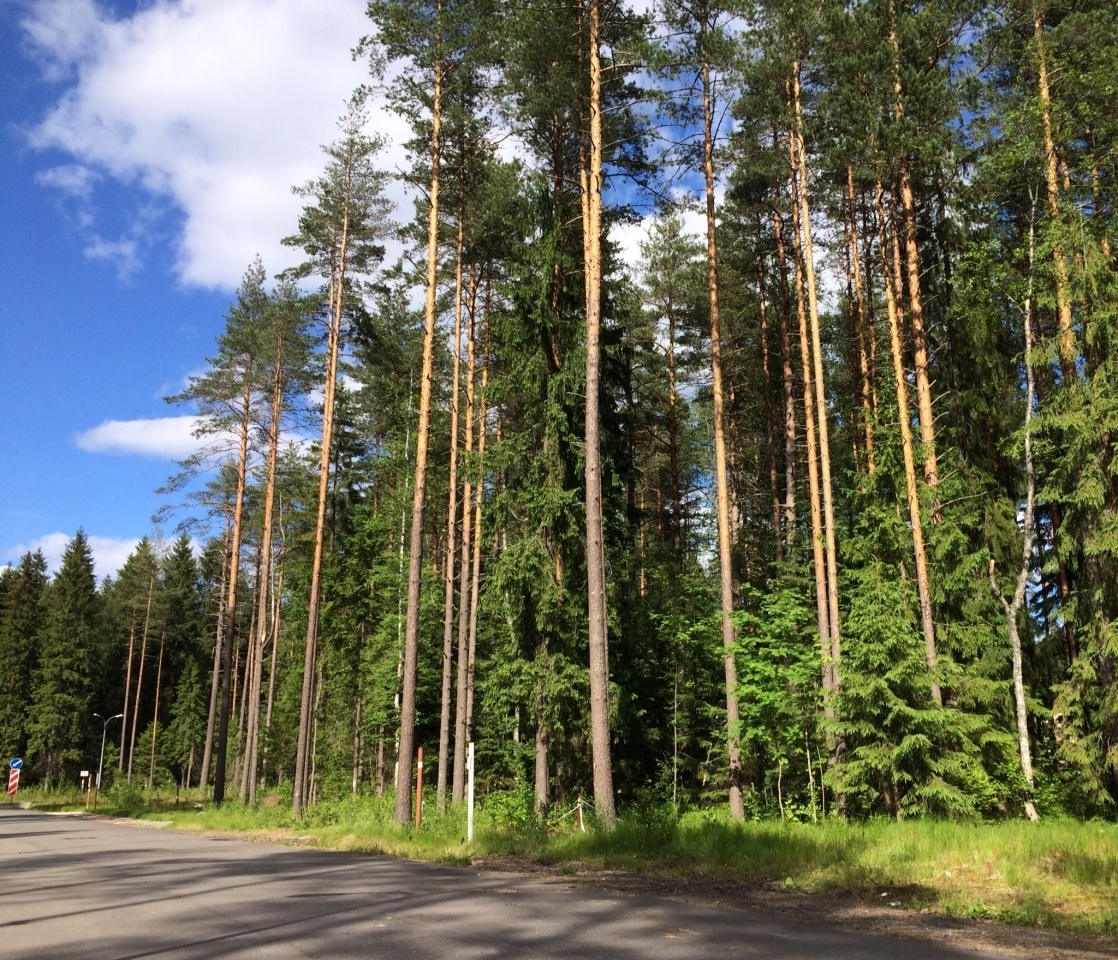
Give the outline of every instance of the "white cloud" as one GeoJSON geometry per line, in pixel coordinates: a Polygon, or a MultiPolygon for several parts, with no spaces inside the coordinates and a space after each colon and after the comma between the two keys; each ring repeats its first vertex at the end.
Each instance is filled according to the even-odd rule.
{"type": "MultiPolygon", "coordinates": [[[[87,536],[94,561],[95,572],[98,579],[116,574],[139,543],[139,538],[120,538],[97,536],[87,536]]],[[[14,564],[26,553],[41,550],[47,562],[51,575],[57,573],[66,547],[72,539],[72,535],[59,532],[47,534],[28,543],[14,546],[5,551],[5,560],[14,564]]]]}
{"type": "MultiPolygon", "coordinates": [[[[48,79],[68,81],[64,91],[31,135],[32,145],[70,153],[79,167],[153,194],[182,214],[176,269],[181,283],[206,287],[235,288],[252,257],[259,252],[271,273],[292,262],[295,255],[278,241],[294,230],[301,202],[289,189],[315,176],[324,164],[320,146],[336,138],[335,122],[352,90],[367,79],[367,64],[352,61],[349,50],[370,27],[362,0],[154,0],[122,20],[92,0],[37,0],[23,22],[24,31],[48,79]]],[[[397,116],[376,117],[375,126],[401,143],[405,129],[397,116]]],[[[126,234],[123,240],[92,245],[88,254],[128,256],[135,252],[111,246],[138,240],[126,234]]],[[[75,185],[59,173],[44,176],[45,183],[72,191],[75,185]]],[[[401,149],[384,158],[386,168],[403,164],[401,149]]]]}
{"type": "Polygon", "coordinates": [[[77,435],[75,442],[80,449],[96,453],[129,453],[161,458],[182,459],[199,450],[206,443],[193,435],[198,420],[193,414],[171,417],[128,420],[108,420],[77,435]]]}
{"type": "Polygon", "coordinates": [[[65,164],[41,171],[36,178],[40,184],[57,189],[68,195],[87,200],[90,198],[94,184],[100,177],[96,171],[80,164],[65,164]]]}
{"type": "MultiPolygon", "coordinates": [[[[618,256],[628,266],[635,276],[639,276],[644,263],[640,248],[641,244],[647,241],[657,215],[649,214],[637,222],[611,224],[610,239],[618,245],[618,256]]],[[[683,224],[685,233],[701,239],[705,245],[706,225],[705,211],[694,204],[682,207],[679,211],[683,224]]]]}

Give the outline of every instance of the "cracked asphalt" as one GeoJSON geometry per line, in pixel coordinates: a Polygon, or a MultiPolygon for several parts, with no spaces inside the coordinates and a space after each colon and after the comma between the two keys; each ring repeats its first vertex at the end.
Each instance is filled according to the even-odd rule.
{"type": "Polygon", "coordinates": [[[795,918],[610,891],[563,880],[412,862],[374,856],[222,839],[0,806],[0,955],[8,960],[199,960],[205,958],[272,960],[468,960],[478,958],[595,960],[602,958],[683,960],[751,958],[774,960],[975,960],[1007,956],[890,936],[852,932],[795,918]]]}

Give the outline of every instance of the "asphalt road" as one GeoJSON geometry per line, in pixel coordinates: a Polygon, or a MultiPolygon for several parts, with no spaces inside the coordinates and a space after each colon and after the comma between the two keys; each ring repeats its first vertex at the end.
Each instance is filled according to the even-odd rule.
{"type": "Polygon", "coordinates": [[[791,919],[646,897],[620,895],[565,881],[408,862],[379,857],[210,838],[77,817],[0,808],[0,957],[10,960],[115,960],[213,958],[352,960],[434,960],[558,958],[664,958],[668,960],[763,958],[774,960],[975,960],[999,955],[967,952],[935,944],[847,932],[791,919]]]}

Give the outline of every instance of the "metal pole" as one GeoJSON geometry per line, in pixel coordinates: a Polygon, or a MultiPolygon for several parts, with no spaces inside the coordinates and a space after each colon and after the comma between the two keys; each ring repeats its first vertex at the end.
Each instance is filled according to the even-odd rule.
{"type": "Polygon", "coordinates": [[[467,837],[467,842],[472,842],[474,833],[474,811],[475,789],[475,744],[471,741],[468,746],[467,766],[468,780],[467,837]]]}
{"type": "Polygon", "coordinates": [[[93,796],[93,808],[96,809],[97,801],[99,797],[100,788],[107,731],[107,725],[111,720],[123,718],[123,714],[118,714],[106,719],[101,717],[102,716],[94,712],[93,716],[103,720],[103,735],[100,756],[96,781],[96,789],[93,796]]]}
{"type": "Polygon", "coordinates": [[[423,749],[421,746],[418,751],[416,782],[416,797],[415,820],[415,826],[417,830],[421,827],[422,817],[422,800],[423,778],[423,749]]]}

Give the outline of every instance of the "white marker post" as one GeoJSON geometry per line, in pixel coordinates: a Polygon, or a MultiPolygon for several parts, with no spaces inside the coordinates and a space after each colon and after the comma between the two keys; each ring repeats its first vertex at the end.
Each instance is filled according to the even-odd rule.
{"type": "Polygon", "coordinates": [[[475,780],[474,774],[475,760],[475,746],[472,741],[468,746],[467,766],[468,780],[467,836],[467,841],[472,843],[474,831],[474,814],[475,780]]]}

